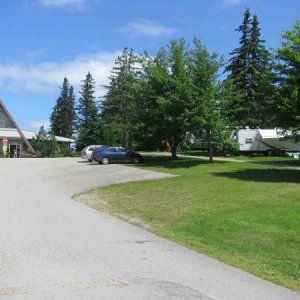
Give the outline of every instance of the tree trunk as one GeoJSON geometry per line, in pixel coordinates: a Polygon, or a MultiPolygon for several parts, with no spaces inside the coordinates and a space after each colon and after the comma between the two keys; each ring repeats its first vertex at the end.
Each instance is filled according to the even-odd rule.
{"type": "Polygon", "coordinates": [[[177,144],[173,145],[172,144],[171,151],[172,155],[172,159],[177,159],[177,144]]]}
{"type": "Polygon", "coordinates": [[[128,147],[128,133],[126,129],[123,129],[122,138],[122,147],[127,149],[128,147]]]}
{"type": "Polygon", "coordinates": [[[210,141],[209,146],[209,162],[213,162],[213,147],[210,141]]]}
{"type": "Polygon", "coordinates": [[[209,162],[213,162],[213,149],[214,151],[213,147],[211,133],[209,129],[207,132],[207,133],[209,148],[209,162]]]}

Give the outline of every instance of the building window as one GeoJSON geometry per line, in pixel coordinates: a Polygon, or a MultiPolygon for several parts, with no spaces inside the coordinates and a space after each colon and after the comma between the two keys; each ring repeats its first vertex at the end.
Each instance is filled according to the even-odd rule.
{"type": "Polygon", "coordinates": [[[5,120],[0,120],[0,128],[5,128],[5,120]]]}
{"type": "Polygon", "coordinates": [[[245,140],[245,144],[252,144],[253,143],[253,139],[250,138],[246,138],[245,140]]]}

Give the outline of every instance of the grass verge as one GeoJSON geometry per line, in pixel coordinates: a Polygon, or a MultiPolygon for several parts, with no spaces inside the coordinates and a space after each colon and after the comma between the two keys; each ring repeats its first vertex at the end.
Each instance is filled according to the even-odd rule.
{"type": "Polygon", "coordinates": [[[146,169],[175,174],[181,176],[162,180],[136,182],[116,185],[93,190],[82,196],[85,203],[97,209],[104,210],[141,226],[145,226],[151,231],[198,251],[281,285],[300,291],[300,170],[278,168],[257,164],[243,164],[228,162],[216,162],[212,164],[198,159],[188,158],[183,158],[173,161],[168,157],[154,157],[148,157],[141,167],[146,169]]]}

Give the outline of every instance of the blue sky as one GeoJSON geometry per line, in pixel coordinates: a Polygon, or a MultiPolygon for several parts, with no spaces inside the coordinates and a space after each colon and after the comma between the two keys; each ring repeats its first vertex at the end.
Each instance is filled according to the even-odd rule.
{"type": "Polygon", "coordinates": [[[59,88],[66,75],[77,91],[87,72],[90,71],[96,80],[97,95],[101,96],[105,92],[101,86],[106,83],[116,57],[124,47],[129,47],[140,53],[146,50],[153,55],[172,38],[184,37],[189,42],[195,37],[199,37],[205,46],[211,51],[216,51],[228,59],[228,55],[238,44],[239,34],[234,31],[241,23],[245,9],[249,7],[259,18],[263,38],[268,48],[277,48],[280,42],[282,33],[292,25],[300,16],[300,0],[0,0],[0,34],[1,38],[0,57],[0,97],[23,129],[37,130],[42,123],[47,127],[52,109],[59,94],[59,88]]]}

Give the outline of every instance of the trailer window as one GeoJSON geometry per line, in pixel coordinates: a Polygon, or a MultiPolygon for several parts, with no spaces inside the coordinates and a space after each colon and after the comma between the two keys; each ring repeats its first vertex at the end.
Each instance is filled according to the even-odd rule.
{"type": "Polygon", "coordinates": [[[253,143],[253,139],[250,138],[246,138],[245,140],[245,144],[252,144],[253,143]]]}

